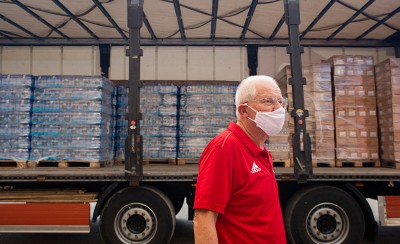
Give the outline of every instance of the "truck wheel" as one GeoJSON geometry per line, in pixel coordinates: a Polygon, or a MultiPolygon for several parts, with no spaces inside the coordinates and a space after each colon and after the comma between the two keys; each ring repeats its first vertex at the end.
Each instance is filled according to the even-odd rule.
{"type": "Polygon", "coordinates": [[[318,186],[304,189],[300,191],[291,198],[288,203],[284,215],[286,232],[289,240],[293,243],[305,243],[328,244],[347,243],[352,244],[357,243],[361,243],[363,239],[365,229],[364,218],[362,211],[355,200],[347,193],[341,189],[329,186],[318,186]]]}
{"type": "Polygon", "coordinates": [[[171,202],[165,194],[158,190],[150,187],[140,187],[136,188],[126,188],[120,191],[110,198],[104,207],[101,215],[100,224],[100,230],[102,238],[105,243],[115,244],[120,243],[140,244],[149,243],[153,244],[158,243],[169,243],[174,231],[176,221],[174,208],[171,202]]]}

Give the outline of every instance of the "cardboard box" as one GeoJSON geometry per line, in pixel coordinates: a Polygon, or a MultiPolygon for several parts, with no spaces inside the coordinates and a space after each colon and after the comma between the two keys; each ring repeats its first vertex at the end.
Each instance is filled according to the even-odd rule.
{"type": "Polygon", "coordinates": [[[375,86],[367,85],[363,86],[354,86],[354,90],[355,96],[368,97],[375,98],[376,96],[376,90],[375,86]]]}
{"type": "Polygon", "coordinates": [[[376,108],[375,106],[366,106],[364,107],[357,107],[356,110],[356,116],[359,117],[371,117],[375,118],[377,117],[377,113],[376,108]]]}
{"type": "Polygon", "coordinates": [[[377,117],[373,117],[367,116],[369,117],[356,117],[356,122],[358,126],[366,126],[370,127],[374,126],[378,127],[378,124],[377,117]]]}
{"type": "Polygon", "coordinates": [[[339,98],[343,96],[349,97],[348,96],[354,97],[356,95],[355,90],[355,86],[349,86],[335,85],[334,88],[335,93],[335,97],[339,98]]]}
{"type": "Polygon", "coordinates": [[[348,148],[337,148],[336,151],[336,158],[339,160],[378,160],[379,158],[378,149],[365,149],[350,147],[346,147],[348,148]]]}
{"type": "Polygon", "coordinates": [[[376,65],[375,66],[375,71],[376,73],[380,73],[389,72],[391,76],[392,75],[399,75],[400,77],[400,58],[389,58],[385,60],[376,65]]]}
{"type": "Polygon", "coordinates": [[[336,128],[341,127],[347,127],[352,126],[350,127],[355,127],[359,124],[356,121],[356,117],[342,117],[340,116],[335,118],[335,124],[336,128]]]}
{"type": "Polygon", "coordinates": [[[303,72],[304,74],[313,73],[330,73],[331,71],[331,67],[330,63],[322,63],[318,64],[314,64],[303,66],[303,72]]]}
{"type": "Polygon", "coordinates": [[[365,148],[370,149],[378,148],[379,146],[379,141],[377,137],[375,138],[370,138],[372,137],[366,138],[346,137],[337,137],[336,140],[336,146],[337,148],[346,147],[365,148]]]}
{"type": "Polygon", "coordinates": [[[316,110],[314,114],[316,123],[319,123],[327,121],[333,121],[334,119],[334,115],[333,110],[316,110]]]}
{"type": "Polygon", "coordinates": [[[326,149],[316,150],[315,155],[314,153],[313,159],[329,159],[334,160],[335,158],[335,154],[336,154],[334,149],[328,149],[328,148],[326,149]]]}
{"type": "Polygon", "coordinates": [[[267,143],[270,144],[275,144],[288,143],[289,141],[289,135],[278,135],[276,136],[272,136],[268,138],[267,143]]]}
{"type": "Polygon", "coordinates": [[[334,66],[333,67],[333,74],[336,76],[342,76],[353,75],[357,76],[366,75],[374,75],[374,66],[372,65],[336,65],[334,66]]]}
{"type": "Polygon", "coordinates": [[[335,108],[339,108],[354,107],[352,108],[356,107],[356,97],[354,96],[341,96],[339,97],[335,97],[335,108]]]}
{"type": "MultiPolygon", "coordinates": [[[[313,91],[310,95],[314,101],[333,101],[332,91],[331,93],[331,91],[327,92],[323,92],[313,91]]],[[[306,96],[307,98],[307,95],[306,96]]]]}
{"type": "Polygon", "coordinates": [[[364,75],[360,76],[352,75],[349,75],[345,76],[334,76],[333,81],[334,85],[336,86],[340,85],[351,86],[363,85],[364,86],[374,86],[375,84],[375,79],[373,75],[364,75]]]}
{"type": "Polygon", "coordinates": [[[354,55],[337,55],[333,56],[324,62],[327,62],[334,66],[337,65],[372,65],[374,64],[372,56],[354,55]]]}

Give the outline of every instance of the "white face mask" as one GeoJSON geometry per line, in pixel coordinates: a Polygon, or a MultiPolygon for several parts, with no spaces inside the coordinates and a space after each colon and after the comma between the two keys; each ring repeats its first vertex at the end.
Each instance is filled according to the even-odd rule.
{"type": "Polygon", "coordinates": [[[273,136],[278,134],[282,130],[285,119],[285,109],[282,107],[274,111],[270,112],[260,112],[245,104],[247,106],[251,109],[256,112],[256,115],[254,120],[248,117],[248,119],[249,119],[256,123],[256,126],[260,128],[269,136],[273,136]]]}

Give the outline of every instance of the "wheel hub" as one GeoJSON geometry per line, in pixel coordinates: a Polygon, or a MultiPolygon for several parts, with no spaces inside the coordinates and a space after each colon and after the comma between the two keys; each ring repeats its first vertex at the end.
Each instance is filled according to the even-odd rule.
{"type": "Polygon", "coordinates": [[[157,227],[157,221],[154,212],[150,208],[145,205],[139,204],[130,204],[121,209],[116,219],[116,228],[121,240],[123,240],[127,243],[144,243],[153,236],[156,231],[157,227]]]}
{"type": "Polygon", "coordinates": [[[347,235],[349,231],[349,222],[348,218],[343,209],[336,205],[331,203],[325,203],[317,206],[312,209],[309,214],[307,220],[307,227],[308,233],[312,240],[316,243],[339,243],[344,240],[347,235]]]}

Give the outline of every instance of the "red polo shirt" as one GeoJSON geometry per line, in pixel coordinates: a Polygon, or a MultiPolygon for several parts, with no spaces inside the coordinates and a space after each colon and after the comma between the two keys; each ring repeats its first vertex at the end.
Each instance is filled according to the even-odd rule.
{"type": "Polygon", "coordinates": [[[237,124],[231,122],[227,130],[216,136],[205,148],[200,158],[198,178],[194,205],[194,209],[208,209],[219,213],[216,225],[219,243],[267,243],[282,244],[286,242],[283,220],[279,200],[277,184],[272,166],[272,158],[268,151],[259,148],[237,124]]]}

